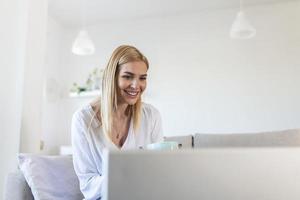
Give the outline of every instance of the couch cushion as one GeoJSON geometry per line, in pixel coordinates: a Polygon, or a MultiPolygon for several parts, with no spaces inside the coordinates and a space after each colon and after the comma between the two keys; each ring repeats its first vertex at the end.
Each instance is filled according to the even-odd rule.
{"type": "Polygon", "coordinates": [[[273,147],[288,146],[300,146],[300,132],[297,128],[293,130],[275,131],[270,132],[252,133],[227,134],[205,134],[199,133],[195,134],[194,141],[194,148],[207,147],[270,147],[275,146],[273,147]]]}
{"type": "Polygon", "coordinates": [[[48,156],[25,154],[19,154],[19,166],[24,175],[25,179],[30,187],[35,200],[47,200],[51,199],[60,200],[82,200],[83,196],[80,191],[78,179],[73,168],[72,157],[70,156],[48,156]]]}

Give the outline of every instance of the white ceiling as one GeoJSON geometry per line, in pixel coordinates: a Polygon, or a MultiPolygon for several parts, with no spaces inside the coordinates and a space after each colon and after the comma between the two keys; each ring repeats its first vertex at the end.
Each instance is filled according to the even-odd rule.
{"type": "MultiPolygon", "coordinates": [[[[49,0],[49,14],[57,20],[67,26],[81,26],[84,14],[86,17],[85,23],[91,25],[101,21],[124,20],[146,17],[163,16],[173,15],[208,10],[228,8],[237,8],[239,5],[239,0],[49,0]]],[[[243,0],[245,7],[249,6],[282,2],[287,2],[292,0],[243,0]]]]}

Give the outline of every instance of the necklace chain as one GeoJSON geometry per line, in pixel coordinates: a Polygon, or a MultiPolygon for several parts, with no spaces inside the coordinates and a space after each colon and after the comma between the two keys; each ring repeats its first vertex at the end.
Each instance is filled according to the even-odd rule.
{"type": "Polygon", "coordinates": [[[123,120],[121,120],[115,121],[113,128],[113,135],[112,133],[113,138],[114,138],[119,142],[122,138],[128,134],[127,131],[128,133],[129,121],[130,117],[127,117],[123,120]],[[125,135],[123,136],[121,138],[121,135],[125,135]]]}

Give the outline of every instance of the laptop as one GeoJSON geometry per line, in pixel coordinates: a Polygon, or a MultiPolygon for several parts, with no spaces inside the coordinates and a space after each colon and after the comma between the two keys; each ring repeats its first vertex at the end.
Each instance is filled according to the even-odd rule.
{"type": "Polygon", "coordinates": [[[114,151],[106,153],[108,161],[105,165],[104,172],[106,175],[104,193],[104,200],[300,200],[300,148],[209,148],[207,149],[181,150],[171,151],[149,151],[145,150],[127,151],[114,151]]]}

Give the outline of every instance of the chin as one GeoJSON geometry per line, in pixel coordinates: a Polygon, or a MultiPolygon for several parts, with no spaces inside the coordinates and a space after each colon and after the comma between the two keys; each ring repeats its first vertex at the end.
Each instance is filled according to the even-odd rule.
{"type": "Polygon", "coordinates": [[[137,100],[131,100],[126,102],[128,103],[126,104],[131,105],[135,105],[137,102],[137,100]]]}
{"type": "Polygon", "coordinates": [[[134,99],[126,99],[126,103],[129,105],[135,105],[140,98],[139,96],[138,98],[134,99]]]}

